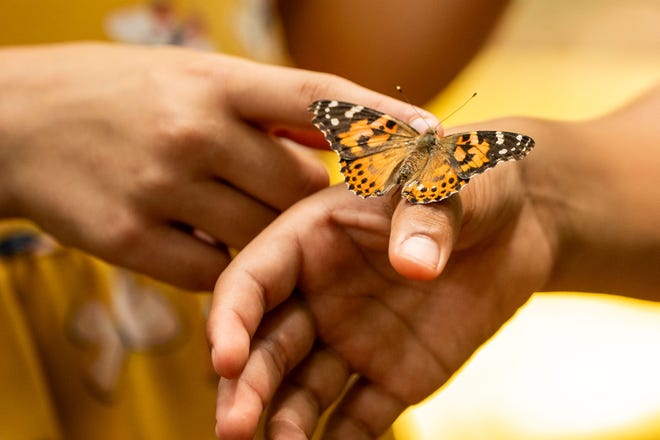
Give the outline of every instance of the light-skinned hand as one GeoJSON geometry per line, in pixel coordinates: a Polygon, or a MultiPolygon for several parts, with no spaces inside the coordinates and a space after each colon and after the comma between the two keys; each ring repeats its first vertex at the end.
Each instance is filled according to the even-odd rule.
{"type": "Polygon", "coordinates": [[[0,217],[24,217],[32,220],[64,244],[78,247],[106,260],[190,289],[209,289],[229,260],[227,248],[241,248],[288,206],[327,185],[327,174],[322,164],[307,151],[279,141],[277,136],[286,136],[311,145],[325,145],[311,124],[307,106],[315,99],[334,96],[384,108],[407,121],[418,116],[412,106],[364,89],[338,77],[295,69],[263,65],[231,57],[173,48],[147,48],[100,44],[73,44],[67,45],[6,49],[1,52],[0,88],[3,97],[0,106],[0,217]]]}

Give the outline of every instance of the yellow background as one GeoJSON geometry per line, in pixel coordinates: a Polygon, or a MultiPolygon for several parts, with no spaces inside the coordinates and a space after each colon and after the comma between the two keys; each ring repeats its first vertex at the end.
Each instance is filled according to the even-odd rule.
{"type": "MultiPolygon", "coordinates": [[[[78,2],[74,1],[10,0],[3,0],[0,4],[0,22],[3,26],[0,32],[0,45],[15,44],[35,44],[59,41],[107,40],[108,36],[104,31],[104,22],[109,12],[113,12],[137,5],[149,5],[149,0],[110,0],[78,2]]],[[[169,0],[178,16],[184,17],[189,14],[198,14],[203,16],[212,41],[222,42],[223,52],[237,54],[241,51],[226,35],[228,9],[238,2],[234,0],[212,1],[196,0],[169,0]]]]}

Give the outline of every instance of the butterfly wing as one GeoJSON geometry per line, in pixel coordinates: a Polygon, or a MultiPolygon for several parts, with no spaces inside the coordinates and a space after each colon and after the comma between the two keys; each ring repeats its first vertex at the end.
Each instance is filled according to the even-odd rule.
{"type": "Polygon", "coordinates": [[[334,151],[339,154],[341,171],[350,190],[363,197],[377,196],[385,193],[397,184],[397,172],[402,162],[414,146],[419,133],[407,124],[379,111],[355,104],[338,101],[323,100],[314,102],[308,109],[314,114],[313,122],[322,132],[334,151]]]}
{"type": "Polygon", "coordinates": [[[402,196],[410,202],[414,204],[423,204],[440,201],[459,191],[462,187],[468,183],[469,179],[465,179],[458,176],[445,154],[440,151],[436,151],[430,155],[426,163],[417,174],[410,179],[402,188],[402,196]]]}
{"type": "Polygon", "coordinates": [[[405,148],[391,148],[376,153],[350,160],[344,159],[340,159],[340,170],[349,189],[359,196],[365,197],[379,196],[385,194],[397,184],[398,176],[398,171],[402,162],[406,156],[405,148]]]}
{"type": "Polygon", "coordinates": [[[534,148],[534,141],[531,137],[512,132],[492,131],[476,131],[445,136],[440,140],[441,146],[431,153],[427,162],[416,176],[412,177],[404,186],[401,195],[412,203],[428,203],[441,200],[457,192],[468,183],[471,177],[493,167],[499,162],[522,159],[534,148]]]}
{"type": "Polygon", "coordinates": [[[503,161],[519,160],[526,156],[533,148],[535,143],[531,137],[517,133],[501,131],[475,131],[445,136],[441,140],[441,150],[448,152],[449,160],[457,175],[463,179],[467,179],[488,169],[503,161]]]}
{"type": "Polygon", "coordinates": [[[396,148],[401,142],[415,138],[420,134],[406,123],[376,110],[359,105],[338,101],[322,100],[311,103],[309,110],[314,116],[312,123],[321,130],[334,151],[337,151],[342,159],[352,159],[381,151],[385,149],[396,148]]]}

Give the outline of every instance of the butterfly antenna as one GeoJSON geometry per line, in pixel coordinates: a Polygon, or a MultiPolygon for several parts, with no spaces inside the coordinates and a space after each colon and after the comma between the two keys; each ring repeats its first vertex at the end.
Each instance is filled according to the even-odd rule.
{"type": "Polygon", "coordinates": [[[445,121],[455,114],[471,101],[477,94],[477,92],[474,92],[466,101],[448,115],[441,120],[441,123],[445,121]]]}
{"type": "Polygon", "coordinates": [[[424,120],[430,130],[432,128],[428,123],[427,121],[421,114],[418,110],[416,106],[412,105],[412,104],[404,92],[402,87],[398,85],[396,87],[397,92],[399,92],[406,103],[408,103],[422,120],[424,120]]]}

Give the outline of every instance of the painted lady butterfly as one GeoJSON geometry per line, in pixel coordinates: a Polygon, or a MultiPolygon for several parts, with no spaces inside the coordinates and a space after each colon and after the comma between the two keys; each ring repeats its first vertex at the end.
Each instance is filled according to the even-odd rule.
{"type": "Polygon", "coordinates": [[[332,149],[339,154],[341,171],[350,190],[362,197],[381,196],[397,185],[401,185],[401,196],[414,204],[423,204],[442,200],[457,192],[468,183],[471,177],[495,166],[498,162],[523,159],[536,145],[530,136],[502,131],[478,131],[461,133],[440,137],[432,127],[421,133],[409,125],[379,111],[351,103],[322,99],[311,104],[308,110],[314,114],[313,122],[324,134],[332,149]]]}

